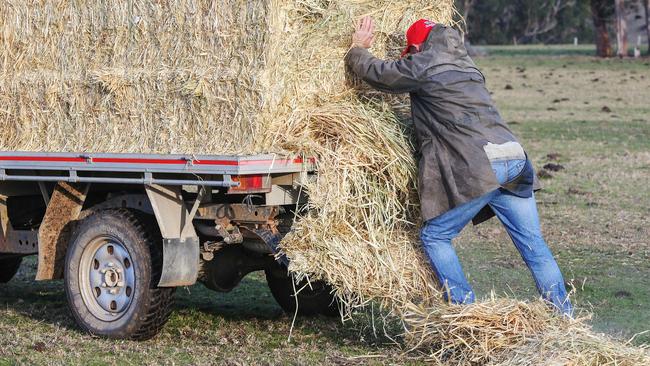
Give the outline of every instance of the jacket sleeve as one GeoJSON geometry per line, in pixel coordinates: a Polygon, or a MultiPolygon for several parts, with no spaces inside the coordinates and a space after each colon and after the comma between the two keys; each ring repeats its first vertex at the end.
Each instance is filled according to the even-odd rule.
{"type": "Polygon", "coordinates": [[[420,73],[416,64],[411,58],[405,58],[395,61],[384,61],[373,56],[368,50],[358,47],[353,47],[347,54],[345,58],[346,65],[357,75],[363,80],[375,88],[388,93],[407,93],[414,92],[419,89],[420,85],[419,76],[420,73]]]}

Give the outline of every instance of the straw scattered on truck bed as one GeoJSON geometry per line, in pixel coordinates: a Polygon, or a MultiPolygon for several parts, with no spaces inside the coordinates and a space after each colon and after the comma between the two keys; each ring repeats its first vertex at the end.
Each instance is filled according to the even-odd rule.
{"type": "Polygon", "coordinates": [[[139,2],[118,1],[8,0],[0,8],[0,144],[1,150],[186,153],[304,153],[318,156],[319,179],[306,185],[311,204],[282,244],[295,274],[330,281],[343,301],[354,307],[379,302],[388,316],[404,321],[404,344],[439,362],[536,364],[554,362],[562,364],[633,364],[649,361],[644,350],[628,346],[592,332],[583,321],[568,321],[552,316],[544,304],[494,298],[465,308],[444,304],[417,239],[418,211],[415,187],[416,168],[407,125],[394,113],[408,105],[403,97],[387,97],[371,91],[345,73],[342,59],[348,48],[353,21],[366,14],[374,16],[379,26],[374,52],[383,57],[394,57],[403,41],[401,35],[411,22],[423,16],[447,24],[454,18],[453,1],[326,0],[212,1],[207,0],[139,2]]]}

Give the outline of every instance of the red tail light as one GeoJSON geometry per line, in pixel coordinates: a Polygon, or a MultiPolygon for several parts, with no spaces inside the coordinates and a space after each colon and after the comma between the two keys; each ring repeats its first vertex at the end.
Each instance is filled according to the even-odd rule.
{"type": "Polygon", "coordinates": [[[228,194],[260,193],[269,193],[271,190],[271,177],[267,175],[246,175],[242,176],[232,176],[232,181],[239,182],[239,186],[235,187],[230,187],[228,190],[228,194]]]}

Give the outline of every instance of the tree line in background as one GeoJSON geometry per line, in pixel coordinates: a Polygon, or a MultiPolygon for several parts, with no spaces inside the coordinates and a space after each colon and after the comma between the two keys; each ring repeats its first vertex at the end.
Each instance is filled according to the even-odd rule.
{"type": "Polygon", "coordinates": [[[604,57],[612,57],[616,48],[616,56],[624,57],[628,55],[628,41],[629,35],[628,20],[632,18],[635,34],[645,34],[650,43],[650,0],[456,0],[456,5],[465,21],[467,39],[473,44],[515,44],[538,43],[573,43],[575,37],[582,43],[595,43],[597,47],[597,55],[604,57]]]}

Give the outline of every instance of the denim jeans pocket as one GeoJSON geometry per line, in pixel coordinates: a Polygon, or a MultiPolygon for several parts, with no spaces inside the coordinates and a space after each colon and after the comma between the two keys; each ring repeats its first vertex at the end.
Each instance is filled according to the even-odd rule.
{"type": "Polygon", "coordinates": [[[492,161],[491,163],[492,169],[499,184],[504,184],[508,179],[508,175],[507,162],[504,160],[500,161],[492,161]]]}
{"type": "Polygon", "coordinates": [[[506,160],[492,161],[491,163],[493,171],[496,177],[499,184],[503,185],[511,182],[519,176],[523,170],[526,164],[526,160],[520,159],[515,159],[511,160],[506,160]]]}
{"type": "Polygon", "coordinates": [[[517,159],[515,160],[508,160],[506,166],[507,164],[507,180],[504,184],[511,182],[519,176],[523,170],[527,161],[522,159],[517,159]]]}

